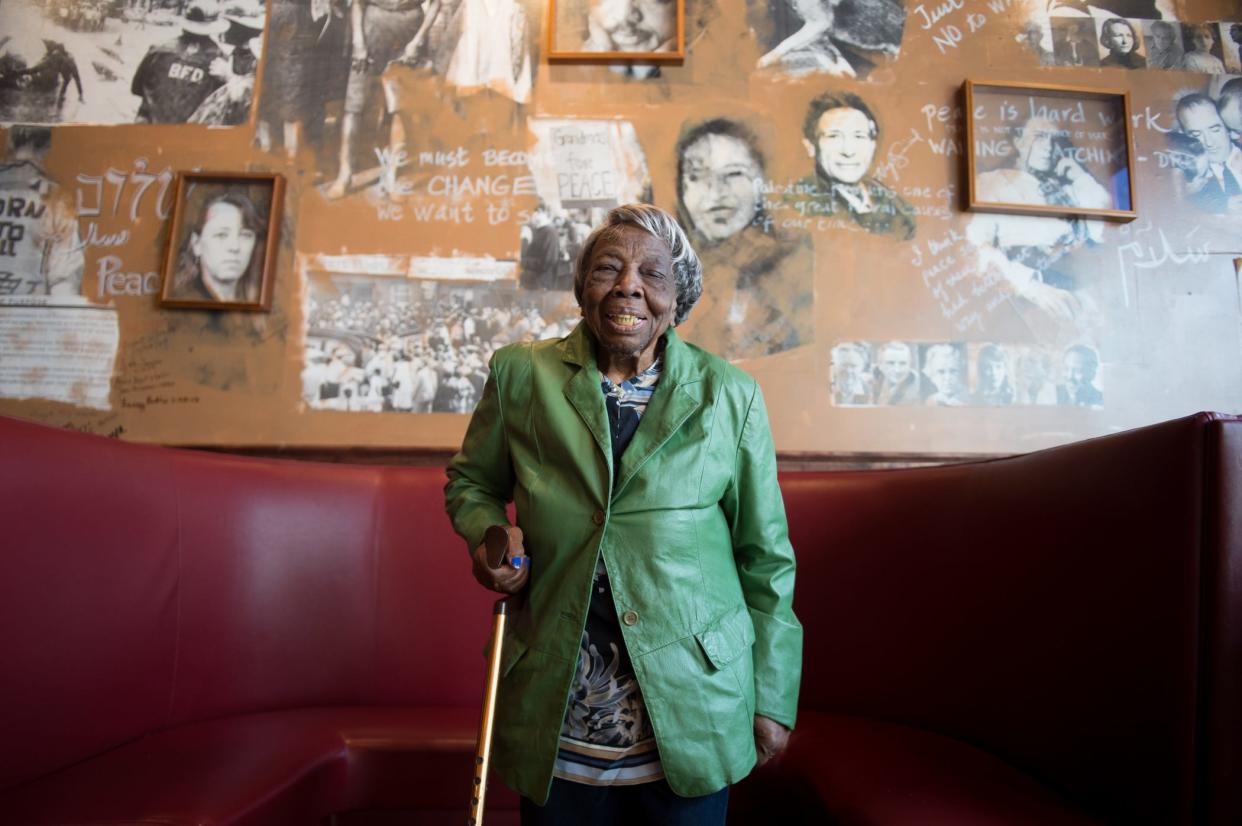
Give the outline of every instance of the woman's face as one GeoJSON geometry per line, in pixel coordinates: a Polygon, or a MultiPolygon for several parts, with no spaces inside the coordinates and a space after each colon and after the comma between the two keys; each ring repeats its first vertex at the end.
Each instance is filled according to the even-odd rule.
{"type": "Polygon", "coordinates": [[[733,236],[751,223],[757,211],[755,183],[761,174],[757,163],[746,143],[734,136],[709,134],[698,139],[684,150],[682,161],[682,199],[687,213],[697,231],[710,241],[720,241],[733,236]]]}
{"type": "Polygon", "coordinates": [[[1214,39],[1211,33],[1205,30],[1198,30],[1193,35],[1192,41],[1195,47],[1195,50],[1204,53],[1209,52],[1214,44],[1214,39]]]}
{"type": "Polygon", "coordinates": [[[653,358],[659,340],[672,324],[676,310],[677,290],[671,253],[665,242],[638,226],[621,224],[600,236],[592,250],[581,295],[582,317],[608,355],[626,358],[645,356],[653,358]]]}
{"type": "Polygon", "coordinates": [[[1135,38],[1129,26],[1123,23],[1114,23],[1109,27],[1110,49],[1114,52],[1120,54],[1128,54],[1135,48],[1135,38]]]}
{"type": "Polygon", "coordinates": [[[203,275],[219,282],[236,282],[248,269],[256,241],[256,232],[244,225],[242,211],[235,205],[225,202],[217,202],[209,205],[201,234],[192,234],[191,245],[192,252],[198,257],[203,275]]]}

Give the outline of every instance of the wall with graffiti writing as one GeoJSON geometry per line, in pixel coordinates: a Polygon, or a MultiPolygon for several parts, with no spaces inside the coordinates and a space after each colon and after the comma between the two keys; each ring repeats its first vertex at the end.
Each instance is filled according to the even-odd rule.
{"type": "MultiPolygon", "coordinates": [[[[646,200],[677,215],[705,265],[704,296],[679,333],[757,376],[767,397],[778,449],[786,453],[1017,453],[1204,410],[1242,411],[1242,23],[1235,3],[1212,0],[684,0],[684,62],[572,63],[547,60],[546,6],[532,0],[60,0],[5,0],[0,18],[0,413],[145,442],[231,446],[449,448],[459,443],[497,347],[568,334],[580,320],[572,289],[577,250],[612,205],[646,200]],[[213,306],[178,310],[161,305],[178,172],[279,173],[287,188],[272,225],[239,185],[231,200],[189,199],[178,276],[213,306]],[[1041,83],[1129,92],[1133,174],[1115,169],[1122,120],[1063,95],[1060,104],[1017,88],[964,109],[964,80],[988,84],[1041,83]],[[1088,208],[1117,203],[1118,187],[1133,185],[1133,222],[967,210],[967,150],[974,148],[977,188],[993,201],[1088,208]],[[269,238],[276,244],[268,312],[234,310],[219,290],[260,257],[269,238]],[[240,259],[212,251],[211,234],[226,224],[242,236],[240,259]]],[[[592,0],[581,7],[583,51],[670,42],[678,0],[592,0]]]]}

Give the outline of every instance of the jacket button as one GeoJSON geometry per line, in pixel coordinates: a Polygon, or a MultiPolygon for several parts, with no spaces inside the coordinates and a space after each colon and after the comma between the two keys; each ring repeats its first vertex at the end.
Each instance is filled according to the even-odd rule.
{"type": "Polygon", "coordinates": [[[637,612],[631,610],[623,613],[621,618],[623,623],[628,626],[633,626],[638,622],[639,618],[637,612]]]}
{"type": "Polygon", "coordinates": [[[596,510],[592,516],[592,520],[595,525],[600,526],[604,525],[605,519],[605,513],[601,510],[596,510]]]}

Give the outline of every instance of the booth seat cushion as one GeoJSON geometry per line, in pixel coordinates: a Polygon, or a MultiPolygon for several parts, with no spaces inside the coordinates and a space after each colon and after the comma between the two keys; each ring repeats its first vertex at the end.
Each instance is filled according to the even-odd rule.
{"type": "MultiPolygon", "coordinates": [[[[313,822],[328,814],[359,808],[458,808],[467,800],[477,722],[477,709],[350,707],[265,712],[189,724],[149,735],[37,780],[0,792],[0,820],[29,826],[132,823],[201,826],[313,822]]],[[[517,806],[511,795],[499,794],[489,802],[500,809],[517,806]]]]}
{"type": "Polygon", "coordinates": [[[737,789],[731,823],[774,822],[789,824],[832,823],[836,826],[868,826],[872,824],[918,824],[922,826],[1102,826],[1036,780],[987,752],[954,739],[911,727],[854,717],[803,711],[786,752],[775,767],[760,770],[737,789]]]}

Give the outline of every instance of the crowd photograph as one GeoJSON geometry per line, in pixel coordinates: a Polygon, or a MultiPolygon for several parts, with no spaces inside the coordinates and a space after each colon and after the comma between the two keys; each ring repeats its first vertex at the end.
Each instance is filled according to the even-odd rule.
{"type": "Polygon", "coordinates": [[[359,276],[317,276],[313,276],[306,304],[307,331],[302,380],[302,399],[310,409],[361,412],[472,413],[485,385],[491,353],[508,343],[566,336],[576,326],[579,316],[571,294],[544,296],[493,284],[469,284],[359,276]]]}

